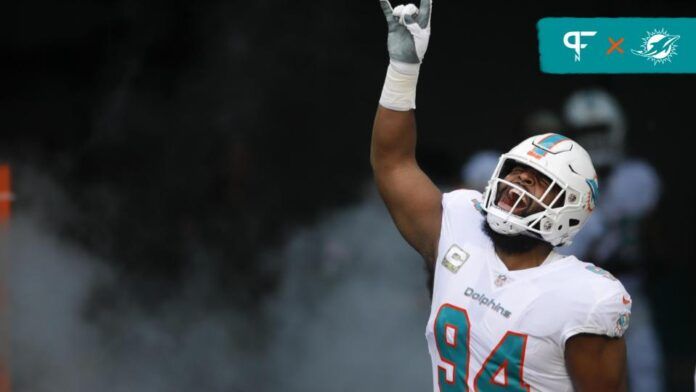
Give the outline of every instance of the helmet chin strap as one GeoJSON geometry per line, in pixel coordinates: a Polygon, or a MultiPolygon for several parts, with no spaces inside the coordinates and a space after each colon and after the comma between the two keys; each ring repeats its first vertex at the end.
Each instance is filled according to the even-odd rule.
{"type": "Polygon", "coordinates": [[[555,248],[555,246],[549,242],[544,239],[541,235],[529,230],[523,230],[518,233],[514,234],[503,233],[495,229],[495,227],[491,226],[490,222],[488,222],[488,212],[481,211],[486,218],[486,226],[490,227],[490,229],[499,234],[508,237],[516,237],[523,236],[536,239],[535,240],[542,241],[550,245],[555,248]]]}
{"type": "MultiPolygon", "coordinates": [[[[536,239],[548,243],[542,236],[534,232],[527,230],[523,230],[520,232],[516,234],[507,234],[496,231],[495,228],[491,227],[491,229],[499,233],[499,234],[509,236],[507,237],[524,236],[536,239]]],[[[549,243],[549,245],[553,246],[553,245],[549,243]]]]}

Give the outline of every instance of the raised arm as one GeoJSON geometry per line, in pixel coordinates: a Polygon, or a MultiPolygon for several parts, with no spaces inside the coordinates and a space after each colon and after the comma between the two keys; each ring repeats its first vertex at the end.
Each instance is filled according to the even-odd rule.
{"type": "Polygon", "coordinates": [[[427,47],[430,31],[430,20],[432,0],[421,0],[420,10],[411,4],[393,9],[387,0],[380,0],[389,27],[388,44],[390,63],[373,128],[371,150],[371,163],[379,191],[397,227],[408,243],[418,251],[432,268],[436,256],[442,215],[441,199],[443,195],[417,164],[415,156],[416,138],[415,109],[415,91],[420,64],[427,47]]]}

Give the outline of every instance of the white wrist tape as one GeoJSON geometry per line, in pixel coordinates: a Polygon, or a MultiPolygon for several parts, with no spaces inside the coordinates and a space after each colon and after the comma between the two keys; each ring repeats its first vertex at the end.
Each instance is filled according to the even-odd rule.
{"type": "Polygon", "coordinates": [[[416,89],[420,64],[410,64],[392,60],[388,68],[382,93],[379,103],[386,108],[398,111],[407,111],[415,108],[416,89]]]}

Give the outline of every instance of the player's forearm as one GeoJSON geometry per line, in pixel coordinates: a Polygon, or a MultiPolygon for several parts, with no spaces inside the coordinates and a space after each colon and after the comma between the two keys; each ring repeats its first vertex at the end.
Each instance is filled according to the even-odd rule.
{"type": "Polygon", "coordinates": [[[388,0],[379,0],[388,26],[387,45],[390,59],[373,128],[371,151],[371,163],[377,177],[392,170],[402,168],[410,164],[415,164],[416,127],[413,110],[416,106],[416,90],[421,63],[427,49],[430,33],[431,0],[423,0],[419,9],[414,4],[400,5],[393,10],[388,0]]]}
{"type": "Polygon", "coordinates": [[[380,105],[377,110],[373,128],[371,148],[371,163],[376,175],[380,171],[398,167],[398,165],[411,161],[415,161],[416,129],[415,124],[415,116],[413,110],[405,111],[397,111],[386,108],[380,105]]]}
{"type": "Polygon", "coordinates": [[[397,168],[401,165],[415,162],[415,153],[416,133],[414,109],[415,109],[416,90],[419,74],[420,64],[410,64],[391,59],[389,64],[381,95],[373,129],[371,160],[374,171],[397,168]]]}

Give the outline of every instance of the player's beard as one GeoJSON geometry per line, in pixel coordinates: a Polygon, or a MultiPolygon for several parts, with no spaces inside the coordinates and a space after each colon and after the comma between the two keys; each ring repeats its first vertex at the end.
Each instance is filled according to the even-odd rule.
{"type": "Polygon", "coordinates": [[[552,246],[543,240],[524,235],[504,235],[493,230],[485,218],[482,222],[482,228],[484,232],[492,241],[496,249],[507,254],[519,254],[528,252],[536,247],[541,246],[552,248],[552,246]]]}

